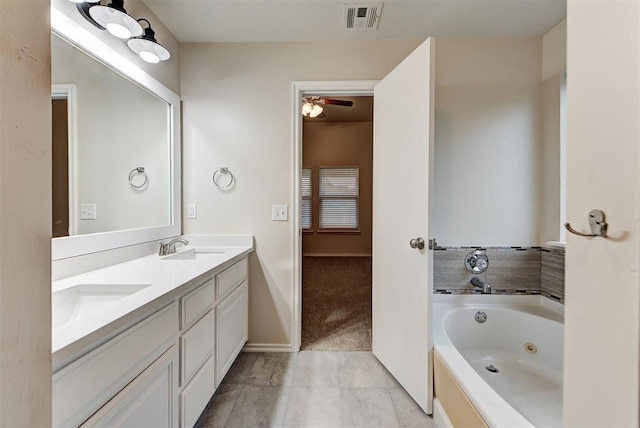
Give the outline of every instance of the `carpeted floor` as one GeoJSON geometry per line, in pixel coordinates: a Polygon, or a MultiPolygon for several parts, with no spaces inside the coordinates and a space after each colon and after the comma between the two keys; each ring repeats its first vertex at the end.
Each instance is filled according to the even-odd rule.
{"type": "Polygon", "coordinates": [[[302,350],[348,351],[371,351],[371,257],[303,257],[302,350]]]}

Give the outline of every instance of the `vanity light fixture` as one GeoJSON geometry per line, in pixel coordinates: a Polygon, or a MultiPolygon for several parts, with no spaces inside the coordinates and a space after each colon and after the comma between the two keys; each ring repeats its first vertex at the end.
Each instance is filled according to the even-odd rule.
{"type": "Polygon", "coordinates": [[[143,18],[138,20],[138,22],[145,21],[148,28],[144,28],[144,32],[141,36],[132,38],[127,41],[127,45],[132,51],[136,53],[145,61],[151,63],[156,63],[170,59],[170,54],[168,50],[158,43],[155,37],[155,32],[152,28],[148,20],[143,18]]]}
{"type": "Polygon", "coordinates": [[[93,21],[94,21],[113,35],[121,39],[128,39],[132,37],[137,37],[143,35],[143,29],[136,19],[129,15],[124,8],[124,0],[112,0],[106,7],[100,4],[90,5],[89,10],[89,14],[93,21]]]}

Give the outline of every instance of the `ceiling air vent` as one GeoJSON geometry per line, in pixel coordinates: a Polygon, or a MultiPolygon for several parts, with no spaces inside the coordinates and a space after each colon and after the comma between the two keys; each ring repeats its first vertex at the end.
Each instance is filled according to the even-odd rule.
{"type": "Polygon", "coordinates": [[[376,30],[378,26],[381,10],[384,3],[359,3],[357,4],[345,4],[344,9],[344,28],[347,30],[376,30]]]}

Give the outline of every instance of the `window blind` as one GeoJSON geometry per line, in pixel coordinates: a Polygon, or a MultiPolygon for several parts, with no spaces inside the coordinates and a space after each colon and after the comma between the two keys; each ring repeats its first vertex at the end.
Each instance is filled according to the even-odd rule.
{"type": "Polygon", "coordinates": [[[312,194],[311,179],[311,168],[303,168],[302,171],[302,178],[301,182],[302,192],[301,220],[301,225],[302,229],[307,229],[307,230],[312,228],[312,209],[311,198],[312,194]]]}
{"type": "Polygon", "coordinates": [[[359,167],[341,167],[339,168],[320,168],[319,172],[320,190],[319,201],[320,209],[319,216],[321,229],[358,229],[359,225],[359,167]]]}

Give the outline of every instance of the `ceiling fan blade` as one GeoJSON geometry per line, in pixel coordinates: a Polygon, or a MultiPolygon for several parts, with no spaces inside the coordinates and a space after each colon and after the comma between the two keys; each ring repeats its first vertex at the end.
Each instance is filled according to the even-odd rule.
{"type": "Polygon", "coordinates": [[[330,105],[328,104],[334,105],[350,107],[353,106],[353,101],[344,100],[330,99],[325,98],[324,100],[324,104],[330,105]]]}
{"type": "Polygon", "coordinates": [[[316,118],[318,119],[322,119],[328,116],[326,114],[323,110],[323,112],[319,114],[316,118]]]}

